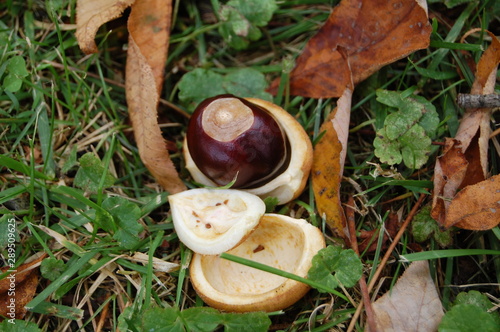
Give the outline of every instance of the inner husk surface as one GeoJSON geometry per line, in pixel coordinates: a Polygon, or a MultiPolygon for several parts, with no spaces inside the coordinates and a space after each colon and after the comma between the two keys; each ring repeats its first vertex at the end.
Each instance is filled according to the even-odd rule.
{"type": "MultiPolygon", "coordinates": [[[[292,273],[300,264],[304,249],[304,235],[300,228],[294,225],[280,223],[278,218],[266,218],[245,241],[227,253],[262,263],[292,273]]],[[[207,280],[213,288],[222,293],[230,295],[254,295],[266,293],[282,285],[287,279],[282,277],[239,264],[214,256],[205,256],[201,262],[207,280]]]]}

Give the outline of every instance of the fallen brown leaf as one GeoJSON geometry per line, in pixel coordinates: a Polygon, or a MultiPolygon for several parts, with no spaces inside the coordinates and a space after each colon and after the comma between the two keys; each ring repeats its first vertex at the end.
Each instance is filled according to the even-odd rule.
{"type": "MultiPolygon", "coordinates": [[[[22,319],[26,313],[25,305],[30,302],[33,298],[37,289],[39,276],[38,269],[32,267],[40,262],[46,255],[42,255],[31,262],[20,265],[16,270],[0,280],[0,316],[6,316],[9,319],[22,319]]],[[[8,272],[10,268],[8,266],[0,269],[2,273],[8,272]]]]}
{"type": "Polygon", "coordinates": [[[15,284],[13,293],[7,292],[0,294],[0,316],[4,316],[10,319],[22,319],[26,313],[25,305],[31,301],[35,294],[38,283],[38,271],[36,270],[27,275],[27,277],[21,282],[15,284]]]}
{"type": "Polygon", "coordinates": [[[436,331],[443,315],[444,315],[442,304],[433,281],[430,275],[428,261],[417,261],[410,264],[408,268],[390,291],[373,303],[373,308],[378,331],[382,331],[386,332],[393,331],[401,332],[420,331],[436,331]]]}
{"type": "MultiPolygon", "coordinates": [[[[41,260],[47,255],[43,255],[37,258],[32,261],[23,264],[19,266],[16,270],[16,282],[20,283],[21,282],[28,277],[33,266],[41,262],[41,260]]],[[[0,294],[7,292],[10,287],[10,281],[6,278],[0,280],[0,294]]],[[[0,273],[4,273],[10,270],[9,266],[4,267],[0,268],[0,273]]]]}
{"type": "Polygon", "coordinates": [[[456,195],[449,206],[443,227],[448,227],[454,226],[471,230],[487,230],[492,228],[500,223],[500,175],[497,175],[476,184],[467,186],[456,195]]]}
{"type": "Polygon", "coordinates": [[[76,37],[80,48],[85,54],[97,53],[98,51],[95,41],[95,37],[98,30],[103,24],[112,20],[120,16],[124,10],[133,4],[135,0],[78,0],[77,7],[76,24],[77,22],[76,37]]]}
{"type": "MultiPolygon", "coordinates": [[[[352,79],[354,84],[361,82],[385,65],[395,61],[419,49],[425,48],[429,45],[431,29],[428,19],[426,2],[421,0],[396,0],[392,1],[380,0],[363,1],[359,0],[342,0],[338,6],[334,8],[326,23],[307,44],[304,50],[297,60],[296,65],[290,75],[290,94],[316,98],[323,98],[340,97],[351,79],[350,74],[346,74],[344,70],[346,59],[339,50],[339,46],[346,50],[352,70],[352,79]]],[[[279,80],[275,80],[271,86],[271,92],[276,92],[279,85],[279,80]]]]}
{"type": "Polygon", "coordinates": [[[171,160],[157,120],[157,109],[163,78],[164,65],[167,57],[171,16],[171,1],[153,0],[143,0],[134,4],[128,21],[129,37],[129,46],[127,55],[126,76],[126,97],[135,137],[141,159],[150,172],[164,189],[173,194],[186,189],[178,175],[174,165],[171,160]]]}
{"type": "MultiPolygon", "coordinates": [[[[457,192],[461,189],[485,180],[488,176],[488,144],[491,131],[490,124],[490,117],[491,109],[479,108],[467,109],[462,119],[457,133],[453,139],[449,138],[445,141],[445,147],[442,155],[437,159],[434,171],[434,185],[432,211],[431,216],[443,226],[453,224],[460,228],[460,222],[453,217],[454,221],[447,217],[448,210],[457,192]]],[[[493,42],[483,54],[477,66],[476,75],[470,94],[490,94],[494,92],[497,67],[500,62],[500,42],[497,37],[490,33],[493,42]]],[[[481,225],[476,224],[477,230],[482,230],[492,225],[489,221],[481,225]]],[[[483,206],[479,203],[476,207],[476,212],[469,209],[468,213],[475,214],[483,210],[483,206]]],[[[466,229],[472,229],[472,224],[463,222],[466,229]]]]}

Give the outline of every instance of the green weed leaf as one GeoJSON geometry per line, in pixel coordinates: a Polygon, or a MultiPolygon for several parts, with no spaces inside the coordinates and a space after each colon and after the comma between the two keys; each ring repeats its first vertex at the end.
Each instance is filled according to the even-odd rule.
{"type": "Polygon", "coordinates": [[[21,56],[13,56],[9,61],[7,68],[8,71],[12,74],[22,78],[27,76],[30,74],[29,73],[26,68],[26,63],[23,57],[21,56]]]}
{"type": "Polygon", "coordinates": [[[63,260],[58,259],[50,257],[45,259],[41,261],[40,271],[43,277],[49,280],[53,281],[55,280],[64,272],[65,268],[65,264],[63,260]]]}
{"type": "Polygon", "coordinates": [[[428,157],[431,151],[431,145],[432,141],[425,133],[424,129],[418,125],[414,125],[403,135],[398,139],[401,144],[401,152],[403,161],[405,164],[407,166],[414,169],[418,169],[422,167],[428,159],[428,157]]]}
{"type": "Polygon", "coordinates": [[[29,73],[27,70],[26,62],[22,56],[14,56],[8,60],[7,71],[7,76],[5,76],[3,83],[4,88],[8,91],[12,92],[16,92],[22,87],[23,78],[29,75],[29,73]]]}
{"type": "Polygon", "coordinates": [[[22,79],[19,78],[14,75],[10,74],[9,74],[4,78],[3,85],[4,89],[10,92],[15,92],[19,91],[22,85],[22,79]]]}
{"type": "Polygon", "coordinates": [[[225,76],[223,82],[223,87],[227,93],[242,97],[253,97],[263,99],[268,101],[272,101],[272,96],[265,91],[268,85],[264,75],[260,72],[251,68],[241,68],[225,76]]]}
{"type": "Polygon", "coordinates": [[[247,48],[250,42],[260,39],[262,34],[258,27],[262,27],[267,25],[277,8],[275,0],[231,0],[220,8],[219,17],[223,23],[219,29],[221,35],[229,46],[239,50],[247,48]]]}
{"type": "Polygon", "coordinates": [[[205,99],[221,94],[233,94],[240,97],[254,97],[270,101],[272,100],[272,96],[265,91],[268,85],[264,75],[260,72],[251,68],[245,68],[237,69],[226,75],[222,75],[213,71],[205,69],[198,68],[185,74],[181,79],[179,83],[179,98],[185,103],[188,110],[193,111],[198,104],[205,99]]]}
{"type": "Polygon", "coordinates": [[[439,123],[439,118],[435,108],[430,102],[420,96],[403,96],[404,93],[384,90],[377,90],[377,101],[391,107],[394,111],[385,118],[384,127],[377,131],[377,136],[374,141],[375,155],[383,162],[392,165],[404,162],[406,166],[415,169],[419,169],[427,162],[431,149],[432,138],[436,133],[439,123]]]}
{"type": "Polygon", "coordinates": [[[398,140],[391,140],[387,138],[386,130],[387,129],[383,128],[377,132],[377,136],[374,140],[375,154],[379,158],[381,162],[389,164],[390,165],[402,163],[401,144],[398,140]]]}
{"type": "MultiPolygon", "coordinates": [[[[494,306],[491,302],[486,295],[478,291],[473,290],[468,292],[462,292],[458,294],[453,304],[453,305],[468,304],[473,305],[480,308],[484,311],[490,311],[494,306]]],[[[500,315],[497,311],[493,311],[489,313],[493,318],[497,325],[500,326],[500,315]]]]}
{"type": "Polygon", "coordinates": [[[438,330],[440,332],[463,331],[476,331],[479,326],[481,331],[500,331],[500,316],[497,311],[487,312],[494,307],[494,306],[485,295],[477,291],[470,291],[468,292],[462,292],[458,294],[451,309],[444,316],[438,330]]]}
{"type": "Polygon", "coordinates": [[[165,309],[156,307],[158,308],[152,308],[145,310],[141,316],[142,325],[142,331],[169,332],[185,332],[184,325],[180,317],[179,310],[176,308],[167,308],[165,309]]]}
{"type": "Polygon", "coordinates": [[[79,187],[92,192],[96,192],[100,189],[108,188],[113,185],[116,179],[109,171],[110,170],[105,169],[103,164],[99,158],[95,154],[88,152],[79,159],[80,167],[77,172],[75,176],[74,182],[75,186],[79,187]],[[100,183],[103,176],[105,177],[103,187],[99,188],[100,183]]]}
{"type": "Polygon", "coordinates": [[[17,319],[13,320],[5,319],[0,324],[0,332],[39,332],[44,331],[38,327],[36,323],[17,319]]]}
{"type": "Polygon", "coordinates": [[[222,315],[223,324],[225,328],[224,331],[227,332],[263,332],[268,331],[268,329],[271,324],[269,317],[263,312],[251,312],[243,314],[231,313],[227,313],[222,315]]]}
{"type": "Polygon", "coordinates": [[[219,15],[224,24],[219,28],[219,32],[224,39],[231,47],[235,49],[240,50],[247,48],[249,44],[249,40],[248,38],[251,25],[250,23],[236,8],[228,6],[222,6],[219,15]]]}
{"type": "Polygon", "coordinates": [[[141,216],[141,212],[139,207],[130,201],[120,197],[108,197],[103,202],[101,206],[105,210],[111,215],[113,224],[111,226],[111,221],[105,219],[107,223],[105,223],[103,229],[113,233],[113,238],[118,241],[121,246],[127,249],[131,249],[135,247],[140,240],[138,234],[143,231],[143,226],[138,221],[141,216]]]}
{"type": "Polygon", "coordinates": [[[227,4],[228,6],[232,6],[240,11],[253,25],[261,27],[266,26],[271,19],[274,13],[278,8],[275,0],[230,0],[227,4]]]}
{"type": "Polygon", "coordinates": [[[210,70],[200,68],[196,68],[182,76],[182,77],[178,84],[179,90],[179,99],[187,104],[188,110],[193,110],[196,106],[198,104],[205,99],[217,95],[226,93],[222,83],[223,79],[223,76],[210,70]]]}
{"type": "Polygon", "coordinates": [[[222,315],[215,309],[207,307],[195,307],[188,309],[181,312],[180,313],[185,323],[186,323],[187,331],[199,332],[203,332],[214,331],[222,322],[221,317],[222,315]]]}
{"type": "Polygon", "coordinates": [[[340,246],[328,246],[322,249],[313,257],[312,266],[308,273],[308,279],[322,284],[330,288],[335,289],[341,284],[345,287],[351,287],[355,285],[361,277],[363,266],[359,258],[352,249],[343,250],[340,246]]]}
{"type": "Polygon", "coordinates": [[[500,324],[497,324],[491,314],[472,304],[460,304],[452,307],[443,317],[438,329],[439,332],[456,332],[477,331],[480,326],[480,332],[494,332],[500,330],[500,324]]]}
{"type": "Polygon", "coordinates": [[[412,225],[412,233],[416,242],[424,242],[433,237],[440,246],[445,247],[450,246],[453,240],[452,237],[451,230],[441,231],[436,221],[432,218],[430,214],[431,210],[431,206],[426,206],[415,216],[412,225]]]}
{"type": "Polygon", "coordinates": [[[193,332],[209,332],[217,330],[222,324],[225,332],[263,332],[268,331],[271,321],[265,312],[254,312],[241,314],[231,313],[222,313],[215,309],[207,307],[194,307],[181,311],[176,308],[172,307],[170,308],[155,308],[147,309],[141,316],[141,324],[144,331],[150,331],[161,332],[165,331],[174,332],[182,332],[186,331],[193,332]]]}

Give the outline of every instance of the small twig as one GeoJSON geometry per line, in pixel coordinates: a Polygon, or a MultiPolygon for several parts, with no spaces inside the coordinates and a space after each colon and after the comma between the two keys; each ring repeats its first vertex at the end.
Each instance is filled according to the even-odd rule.
{"type": "MultiPolygon", "coordinates": [[[[392,254],[392,253],[409,224],[417,212],[419,208],[426,196],[425,194],[421,194],[418,200],[411,210],[395,237],[393,241],[387,250],[378,267],[373,277],[368,286],[368,293],[372,290],[387,262],[392,254]]],[[[353,331],[355,323],[359,316],[363,307],[363,303],[360,303],[354,315],[348,328],[347,332],[353,331]]]]}
{"type": "MultiPolygon", "coordinates": [[[[359,283],[362,295],[363,302],[367,318],[367,324],[371,332],[376,332],[375,314],[372,307],[368,290],[364,274],[360,277],[359,283]]],[[[359,257],[359,251],[356,234],[355,223],[355,219],[354,215],[355,213],[354,204],[354,200],[352,196],[350,196],[345,210],[350,239],[351,247],[359,257]]],[[[358,305],[361,306],[361,303],[358,305]]]]}
{"type": "MultiPolygon", "coordinates": [[[[108,301],[105,305],[101,312],[98,324],[96,330],[96,332],[101,332],[107,317],[109,305],[111,301],[108,301]]],[[[109,292],[106,296],[106,301],[110,296],[109,292]]]]}
{"type": "Polygon", "coordinates": [[[477,94],[458,94],[457,99],[458,106],[464,108],[493,108],[500,107],[500,94],[475,95],[477,94]]]}

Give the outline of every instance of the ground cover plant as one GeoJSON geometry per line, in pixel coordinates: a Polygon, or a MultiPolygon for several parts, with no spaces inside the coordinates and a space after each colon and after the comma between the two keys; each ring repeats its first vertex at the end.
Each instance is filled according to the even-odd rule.
{"type": "MultiPolygon", "coordinates": [[[[342,45],[334,52],[320,53],[334,39],[319,33],[340,1],[303,0],[277,1],[174,1],[171,6],[171,23],[168,46],[168,51],[160,78],[152,83],[158,89],[158,130],[165,141],[158,140],[180,178],[177,187],[198,188],[185,168],[182,147],[189,116],[201,100],[224,92],[276,102],[296,118],[309,135],[316,152],[327,159],[314,168],[328,174],[324,165],[334,165],[334,174],[324,180],[311,177],[302,196],[282,206],[266,200],[268,211],[304,219],[322,230],[328,246],[317,254],[306,281],[313,287],[306,296],[288,308],[276,312],[237,314],[208,308],[191,287],[188,268],[192,253],[177,239],[168,202],[168,170],[145,163],[143,153],[151,126],[135,111],[157,98],[137,82],[130,83],[131,52],[142,33],[128,2],[122,2],[121,12],[97,29],[95,53],[85,53],[76,38],[77,1],[20,1],[8,0],[0,3],[0,222],[1,273],[0,278],[0,331],[305,331],[367,330],[369,326],[394,326],[397,330],[436,329],[443,331],[498,330],[500,319],[498,313],[500,276],[498,212],[500,146],[497,139],[498,114],[491,105],[476,121],[457,101],[458,94],[499,95],[498,77],[500,4],[496,1],[428,1],[428,25],[419,17],[411,29],[421,28],[429,43],[417,41],[388,61],[342,45]],[[348,109],[344,149],[329,143],[342,140],[340,132],[328,128],[330,119],[348,109]],[[395,314],[412,313],[403,320],[434,322],[431,326],[406,325],[393,317],[387,321],[374,320],[381,312],[390,313],[390,307],[398,309],[395,314]],[[343,85],[326,74],[334,60],[339,73],[350,73],[343,85]],[[324,62],[306,62],[301,54],[336,57],[324,62]],[[467,136],[470,148],[463,151],[454,142],[467,136]],[[130,99],[131,92],[147,95],[147,99],[130,99]],[[375,61],[365,70],[359,70],[368,58],[375,61]],[[464,121],[477,131],[461,130],[464,121]],[[336,194],[326,199],[322,195],[327,189],[336,194]],[[458,161],[467,158],[468,171],[458,161]],[[452,177],[459,185],[447,182],[452,177]]],[[[296,276],[225,254],[224,258],[291,278],[296,276]]],[[[381,48],[393,51],[398,29],[394,29],[395,38],[381,48]]],[[[359,22],[351,27],[366,24],[366,31],[377,30],[370,22],[359,22]]],[[[395,18],[387,14],[383,23],[395,18]]]]}

